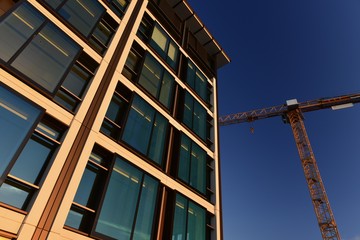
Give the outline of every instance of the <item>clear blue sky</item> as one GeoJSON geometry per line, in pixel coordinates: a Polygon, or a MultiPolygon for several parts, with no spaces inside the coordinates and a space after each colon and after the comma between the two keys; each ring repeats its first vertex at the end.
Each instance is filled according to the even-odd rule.
{"type": "MultiPolygon", "coordinates": [[[[282,104],[289,99],[295,98],[302,101],[351,93],[360,92],[360,0],[245,0],[189,0],[189,3],[233,61],[219,71],[219,93],[220,115],[245,111],[282,104]]],[[[222,173],[224,240],[320,240],[321,236],[290,127],[282,123],[281,118],[272,118],[254,122],[223,127],[220,130],[222,173]],[[254,127],[254,133],[250,133],[250,127],[254,127]]],[[[352,108],[337,111],[323,110],[305,114],[305,123],[307,130],[338,227],[343,240],[360,240],[360,103],[352,108]]]]}

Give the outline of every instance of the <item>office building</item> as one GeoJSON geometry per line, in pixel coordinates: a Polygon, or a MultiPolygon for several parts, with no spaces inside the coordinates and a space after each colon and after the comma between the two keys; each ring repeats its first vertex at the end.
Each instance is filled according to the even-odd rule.
{"type": "Polygon", "coordinates": [[[25,240],[60,239],[88,240],[93,239],[137,239],[209,240],[222,239],[221,194],[217,110],[217,70],[231,61],[185,0],[0,0],[0,238],[25,240]]]}

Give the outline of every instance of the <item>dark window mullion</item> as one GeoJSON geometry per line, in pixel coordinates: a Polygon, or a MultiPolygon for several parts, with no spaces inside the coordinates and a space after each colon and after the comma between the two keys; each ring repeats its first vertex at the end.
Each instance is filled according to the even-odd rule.
{"type": "Polygon", "coordinates": [[[45,26],[45,25],[50,21],[45,18],[45,19],[41,25],[40,23],[40,25],[37,29],[24,43],[13,55],[7,62],[7,65],[11,66],[12,63],[22,52],[32,41],[39,33],[45,26]]]}
{"type": "Polygon", "coordinates": [[[188,217],[189,213],[189,201],[190,200],[186,199],[186,205],[185,210],[186,208],[185,212],[186,210],[186,217],[185,232],[185,237],[186,235],[185,240],[189,239],[187,237],[188,233],[187,235],[188,231],[188,225],[189,215],[188,217]]]}
{"type": "Polygon", "coordinates": [[[141,182],[140,187],[138,194],[137,202],[136,205],[136,209],[134,214],[133,223],[131,231],[130,238],[132,240],[133,238],[134,232],[136,225],[138,213],[140,203],[141,199],[142,189],[143,191],[143,185],[145,177],[145,174],[142,174],[141,182]]]}
{"type": "Polygon", "coordinates": [[[101,196],[99,201],[96,207],[97,210],[96,210],[93,223],[90,229],[90,233],[92,234],[96,234],[96,231],[95,231],[97,223],[99,219],[100,211],[101,213],[101,208],[104,202],[105,196],[107,192],[108,186],[113,172],[112,170],[115,164],[116,156],[113,156],[109,165],[109,169],[107,172],[107,174],[105,182],[101,192],[101,196]]]}

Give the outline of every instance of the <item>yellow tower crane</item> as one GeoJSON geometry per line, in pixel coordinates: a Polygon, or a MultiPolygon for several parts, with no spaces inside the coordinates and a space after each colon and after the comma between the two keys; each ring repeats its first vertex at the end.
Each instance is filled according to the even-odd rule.
{"type": "Polygon", "coordinates": [[[290,124],[294,137],[307,183],[310,195],[319,226],[323,240],[341,240],[335,220],[320,174],[303,121],[303,113],[323,109],[331,108],[335,110],[349,107],[356,103],[360,103],[360,94],[350,94],[337,97],[325,98],[298,103],[296,99],[286,101],[286,104],[271,107],[233,114],[226,115],[219,118],[219,122],[220,126],[253,121],[277,116],[281,116],[284,122],[290,124]]]}

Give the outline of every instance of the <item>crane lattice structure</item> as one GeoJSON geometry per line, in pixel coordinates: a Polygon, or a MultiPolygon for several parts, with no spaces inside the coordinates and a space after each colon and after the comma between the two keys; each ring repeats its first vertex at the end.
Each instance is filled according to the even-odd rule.
{"type": "Polygon", "coordinates": [[[320,174],[316,161],[305,127],[303,120],[303,113],[323,109],[332,108],[335,110],[351,106],[356,103],[360,103],[360,94],[350,94],[337,97],[325,98],[298,103],[296,99],[288,100],[285,104],[261,109],[222,116],[219,119],[220,126],[248,122],[277,116],[281,116],[284,122],[290,124],[298,151],[314,209],[317,219],[323,240],[341,240],[334,217],[320,174]]]}

